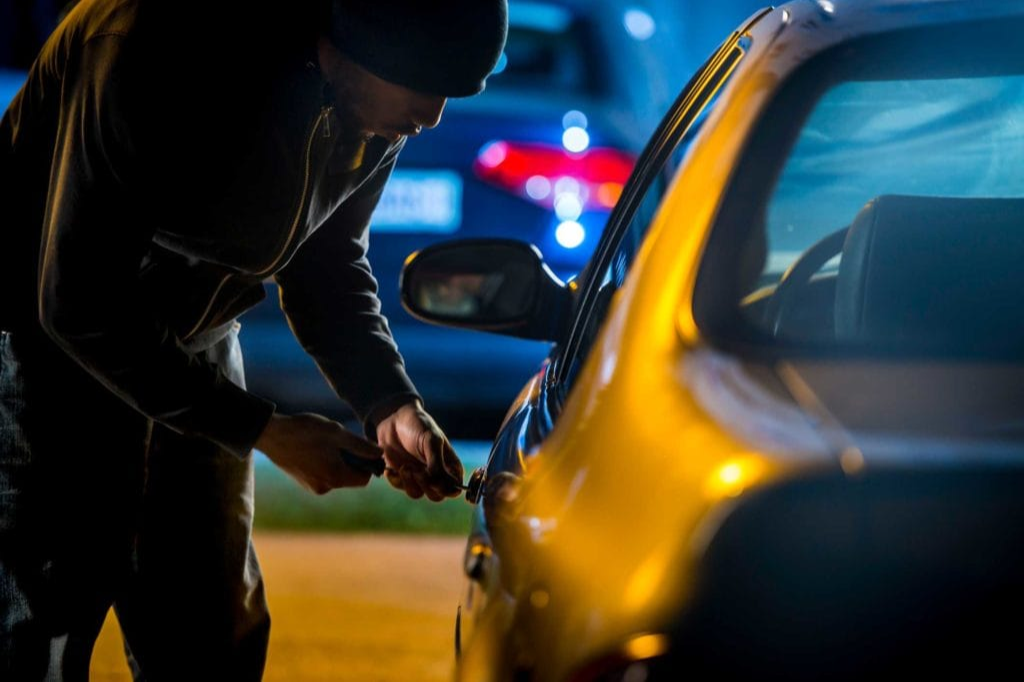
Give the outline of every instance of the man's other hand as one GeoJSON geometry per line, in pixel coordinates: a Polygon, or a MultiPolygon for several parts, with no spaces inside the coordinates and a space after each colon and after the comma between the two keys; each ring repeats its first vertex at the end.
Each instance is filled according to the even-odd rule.
{"type": "Polygon", "coordinates": [[[370,460],[378,460],[384,455],[381,448],[347,429],[339,423],[316,414],[281,415],[275,413],[254,446],[261,451],[276,465],[296,480],[305,488],[319,495],[341,487],[365,487],[368,483],[372,474],[348,466],[341,455],[342,450],[370,460]]]}
{"type": "Polygon", "coordinates": [[[433,502],[460,495],[464,472],[460,461],[445,434],[417,400],[401,407],[378,423],[376,433],[378,442],[384,451],[384,457],[388,467],[385,475],[392,486],[405,491],[408,496],[416,500],[424,495],[433,502]]]}

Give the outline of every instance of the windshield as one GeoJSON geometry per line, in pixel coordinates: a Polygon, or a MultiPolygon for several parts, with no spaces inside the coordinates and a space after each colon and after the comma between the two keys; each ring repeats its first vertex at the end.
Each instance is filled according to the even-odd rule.
{"type": "Polygon", "coordinates": [[[950,50],[941,41],[918,35],[906,46],[895,37],[863,43],[845,53],[832,52],[827,70],[801,76],[765,115],[774,121],[760,128],[767,143],[753,147],[748,161],[727,198],[709,248],[709,260],[720,260],[717,274],[705,261],[698,286],[716,290],[715,298],[703,300],[705,327],[728,327],[724,336],[778,349],[867,354],[1024,357],[1024,315],[1020,310],[1024,285],[1024,97],[1024,60],[1005,51],[993,58],[991,29],[955,33],[960,47],[950,50]]]}

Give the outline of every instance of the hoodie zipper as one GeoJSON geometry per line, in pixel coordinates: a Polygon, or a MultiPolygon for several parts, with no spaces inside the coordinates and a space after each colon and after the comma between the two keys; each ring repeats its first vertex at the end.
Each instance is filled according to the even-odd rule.
{"type": "Polygon", "coordinates": [[[303,184],[300,202],[288,234],[281,251],[268,267],[254,275],[262,277],[272,272],[288,253],[290,250],[296,234],[308,199],[312,158],[312,148],[317,133],[323,125],[324,129],[324,137],[329,138],[331,134],[329,123],[329,117],[333,109],[333,105],[326,105],[321,108],[320,114],[308,138],[306,146],[303,184]]]}
{"type": "MultiPolygon", "coordinates": [[[[275,268],[289,252],[294,241],[308,199],[311,171],[313,143],[319,130],[323,127],[323,137],[328,139],[331,135],[329,117],[333,110],[333,105],[325,105],[321,109],[306,142],[304,162],[304,173],[302,190],[299,204],[288,234],[284,242],[281,250],[271,263],[263,270],[253,275],[262,279],[275,268]]],[[[190,331],[182,339],[187,340],[199,330],[207,320],[212,310],[217,297],[223,289],[233,273],[227,273],[221,280],[216,287],[204,312],[190,331]]]]}

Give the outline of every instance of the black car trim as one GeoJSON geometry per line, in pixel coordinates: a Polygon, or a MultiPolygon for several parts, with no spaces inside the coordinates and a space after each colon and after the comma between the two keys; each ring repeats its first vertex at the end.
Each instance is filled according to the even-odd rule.
{"type": "Polygon", "coordinates": [[[605,233],[585,271],[585,283],[568,337],[562,351],[554,360],[546,378],[548,384],[564,385],[571,365],[567,360],[575,355],[583,335],[584,320],[597,294],[599,283],[593,273],[602,272],[611,254],[615,251],[641,200],[670,155],[703,108],[732,72],[744,52],[739,43],[752,27],[774,9],[769,7],[756,14],[726,40],[687,84],[645,148],[632,173],[624,194],[609,218],[610,229],[605,233]]]}

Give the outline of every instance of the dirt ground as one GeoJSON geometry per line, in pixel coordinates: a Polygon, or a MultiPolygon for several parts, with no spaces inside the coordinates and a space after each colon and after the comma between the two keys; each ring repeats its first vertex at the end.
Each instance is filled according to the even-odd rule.
{"type": "MultiPolygon", "coordinates": [[[[461,565],[465,538],[391,535],[340,535],[306,534],[261,531],[254,536],[265,578],[272,620],[270,647],[265,678],[268,682],[381,681],[449,681],[453,657],[454,614],[463,585],[461,565]]],[[[130,682],[113,614],[109,615],[93,657],[91,679],[95,682],[130,682]]]]}

